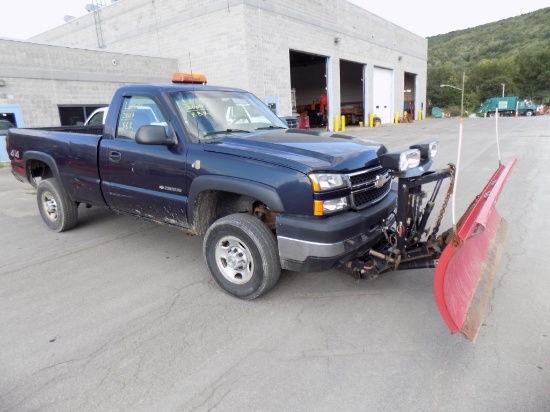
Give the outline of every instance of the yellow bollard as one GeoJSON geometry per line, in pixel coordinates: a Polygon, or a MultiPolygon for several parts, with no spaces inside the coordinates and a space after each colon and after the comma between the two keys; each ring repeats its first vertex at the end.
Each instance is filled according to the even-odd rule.
{"type": "Polygon", "coordinates": [[[421,121],[423,116],[422,115],[422,111],[420,110],[418,114],[418,120],[421,121]]]}
{"type": "Polygon", "coordinates": [[[364,123],[363,125],[363,122],[359,122],[359,127],[363,127],[364,123]]]}
{"type": "Polygon", "coordinates": [[[341,130],[344,131],[346,130],[346,119],[345,115],[342,115],[341,118],[341,130]]]}
{"type": "Polygon", "coordinates": [[[374,114],[370,113],[369,116],[369,127],[373,127],[373,124],[374,114]]]}
{"type": "Polygon", "coordinates": [[[399,123],[399,121],[398,112],[395,112],[394,115],[394,122],[395,124],[399,123]]]}
{"type": "Polygon", "coordinates": [[[338,132],[339,130],[339,120],[338,116],[334,116],[334,132],[338,132]]]}

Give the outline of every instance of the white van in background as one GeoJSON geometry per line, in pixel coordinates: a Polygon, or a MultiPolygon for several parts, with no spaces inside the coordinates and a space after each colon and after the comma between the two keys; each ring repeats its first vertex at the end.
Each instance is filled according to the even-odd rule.
{"type": "Polygon", "coordinates": [[[108,107],[103,107],[95,110],[92,113],[86,120],[84,124],[84,125],[88,125],[92,126],[97,125],[104,125],[108,110],[108,107]]]}

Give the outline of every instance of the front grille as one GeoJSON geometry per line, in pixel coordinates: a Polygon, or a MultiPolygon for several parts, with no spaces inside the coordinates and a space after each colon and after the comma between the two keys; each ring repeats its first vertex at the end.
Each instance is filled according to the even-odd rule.
{"type": "Polygon", "coordinates": [[[351,197],[353,209],[363,209],[376,203],[383,199],[389,192],[391,188],[391,178],[389,174],[389,170],[381,166],[378,166],[350,174],[348,176],[352,186],[352,192],[351,197]]]}

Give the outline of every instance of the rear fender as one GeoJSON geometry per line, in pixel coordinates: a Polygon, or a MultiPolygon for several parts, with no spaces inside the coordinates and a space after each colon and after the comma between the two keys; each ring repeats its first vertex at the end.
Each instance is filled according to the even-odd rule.
{"type": "Polygon", "coordinates": [[[36,187],[36,182],[32,173],[31,165],[33,161],[38,161],[44,163],[48,168],[55,179],[62,185],[61,176],[56,163],[54,159],[49,155],[41,152],[33,151],[28,151],[23,154],[23,161],[25,169],[27,180],[30,184],[36,187]]]}

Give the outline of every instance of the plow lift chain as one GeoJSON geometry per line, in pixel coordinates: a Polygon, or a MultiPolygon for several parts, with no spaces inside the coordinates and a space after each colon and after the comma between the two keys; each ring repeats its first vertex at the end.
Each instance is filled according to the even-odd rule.
{"type": "Polygon", "coordinates": [[[425,268],[435,268],[442,251],[453,232],[453,228],[448,229],[442,235],[437,236],[442,219],[454,188],[455,172],[455,165],[449,164],[448,168],[411,177],[397,176],[398,188],[397,208],[393,218],[383,229],[384,237],[376,244],[363,251],[344,265],[343,269],[357,279],[373,280],[386,271],[425,268]],[[431,234],[426,227],[442,183],[445,178],[450,178],[449,187],[431,234]],[[427,193],[422,190],[422,185],[435,182],[431,196],[422,210],[423,199],[427,197],[427,193]]]}
{"type": "MultiPolygon", "coordinates": [[[[456,168],[454,164],[449,164],[450,180],[448,190],[439,213],[437,218],[432,232],[429,238],[432,239],[436,239],[442,219],[446,209],[451,196],[454,190],[455,174],[456,168]]],[[[438,244],[441,248],[445,243],[449,233],[447,233],[440,237],[441,242],[438,242],[438,244]]]]}

